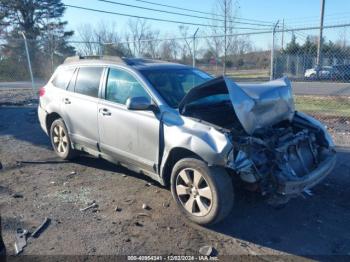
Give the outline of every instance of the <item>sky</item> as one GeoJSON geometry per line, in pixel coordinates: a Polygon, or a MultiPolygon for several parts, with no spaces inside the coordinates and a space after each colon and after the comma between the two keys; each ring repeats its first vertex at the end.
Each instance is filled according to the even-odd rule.
{"type": "MultiPolygon", "coordinates": [[[[240,18],[259,20],[275,23],[279,20],[281,25],[284,18],[285,27],[296,28],[312,26],[318,26],[320,17],[320,0],[237,0],[238,6],[235,13],[240,18]]],[[[73,5],[109,11],[156,18],[165,19],[178,20],[177,21],[207,24],[207,20],[196,18],[186,17],[170,14],[165,14],[157,12],[116,5],[95,0],[63,0],[63,4],[73,5]]],[[[109,14],[96,13],[84,10],[80,10],[68,7],[65,13],[64,19],[68,22],[68,28],[74,30],[83,24],[89,24],[96,25],[103,21],[105,23],[114,23],[122,34],[125,32],[127,23],[130,18],[109,14]]],[[[326,0],[325,13],[325,25],[329,25],[345,23],[350,23],[350,0],[326,0]]],[[[148,0],[148,1],[211,13],[215,5],[216,0],[148,0]]],[[[175,35],[179,35],[178,30],[178,24],[155,21],[148,21],[152,28],[160,31],[162,36],[166,37],[175,35]]],[[[181,13],[182,11],[165,7],[152,5],[134,0],[110,0],[118,2],[134,5],[177,12],[181,13]]],[[[270,36],[267,34],[262,36],[251,36],[258,47],[262,48],[268,45],[271,45],[270,36]]],[[[340,34],[340,29],[335,30],[326,30],[326,36],[332,40],[336,40],[340,34]]],[[[317,29],[309,32],[304,31],[297,34],[297,38],[304,38],[309,34],[317,34],[317,29]]],[[[209,27],[199,26],[200,29],[198,35],[208,34],[209,27]]],[[[243,27],[264,28],[250,25],[244,25],[240,24],[239,26],[243,27]]],[[[189,31],[194,32],[198,26],[189,26],[189,31]]],[[[197,13],[183,12],[187,14],[192,14],[200,16],[205,16],[207,15],[197,13]]],[[[254,30],[237,30],[237,32],[248,32],[254,30]]],[[[285,35],[286,41],[292,33],[285,35]]],[[[244,22],[249,22],[245,20],[238,20],[244,22]]],[[[350,27],[347,33],[350,33],[350,27]]]]}

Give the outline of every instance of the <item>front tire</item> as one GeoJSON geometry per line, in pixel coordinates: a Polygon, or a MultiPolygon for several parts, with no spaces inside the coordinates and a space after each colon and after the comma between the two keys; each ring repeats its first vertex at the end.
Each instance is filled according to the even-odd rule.
{"type": "Polygon", "coordinates": [[[234,196],[232,180],[223,168],[215,167],[210,167],[203,161],[192,158],[185,158],[176,163],[171,174],[171,190],[173,197],[182,213],[190,220],[201,225],[206,225],[218,223],[229,214],[232,208],[234,200],[234,196]]]}
{"type": "Polygon", "coordinates": [[[77,154],[75,150],[72,148],[70,139],[68,133],[68,131],[63,120],[64,119],[56,119],[52,124],[50,128],[50,137],[52,146],[56,154],[61,158],[65,160],[69,160],[74,158],[77,154]]]}

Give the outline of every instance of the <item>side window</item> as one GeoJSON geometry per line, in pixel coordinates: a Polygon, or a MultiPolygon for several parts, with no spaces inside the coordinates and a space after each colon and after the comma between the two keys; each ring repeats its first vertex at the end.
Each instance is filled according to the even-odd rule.
{"type": "Polygon", "coordinates": [[[78,72],[78,73],[75,86],[75,92],[93,97],[98,97],[98,93],[100,82],[101,76],[103,71],[103,67],[81,67],[78,72]]]}
{"type": "Polygon", "coordinates": [[[127,99],[133,97],[138,97],[142,96],[150,98],[149,94],[145,91],[141,84],[130,74],[121,70],[114,69],[110,69],[108,75],[106,90],[106,100],[122,104],[126,104],[127,99]]]}
{"type": "Polygon", "coordinates": [[[72,77],[75,70],[75,68],[63,68],[65,69],[60,69],[52,81],[52,83],[55,87],[63,89],[66,89],[68,84],[72,77]]]}

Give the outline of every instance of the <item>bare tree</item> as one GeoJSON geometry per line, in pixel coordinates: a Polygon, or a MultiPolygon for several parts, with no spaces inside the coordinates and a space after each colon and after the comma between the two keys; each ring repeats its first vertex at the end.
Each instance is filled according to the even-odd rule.
{"type": "Polygon", "coordinates": [[[214,37],[208,38],[207,42],[210,50],[214,55],[217,59],[222,53],[223,57],[223,74],[227,73],[226,72],[226,63],[228,52],[236,39],[232,35],[234,32],[234,16],[237,12],[238,1],[232,0],[216,0],[213,12],[215,14],[209,25],[211,29],[211,35],[215,36],[219,35],[223,37],[214,37]],[[221,19],[223,21],[218,21],[221,19]]]}
{"type": "Polygon", "coordinates": [[[153,30],[148,30],[146,33],[146,40],[147,38],[146,47],[146,52],[144,55],[149,57],[155,59],[159,58],[159,46],[161,41],[159,39],[160,32],[158,30],[152,31],[153,30]]]}
{"type": "Polygon", "coordinates": [[[172,56],[175,61],[177,60],[178,50],[180,45],[179,44],[176,39],[172,39],[171,41],[170,39],[170,49],[172,53],[172,56]]]}
{"type": "Polygon", "coordinates": [[[180,34],[184,39],[184,43],[182,47],[182,57],[185,61],[189,55],[190,58],[191,57],[193,56],[192,48],[191,44],[192,44],[191,36],[189,32],[189,28],[188,26],[180,25],[179,28],[180,34]]]}
{"type": "Polygon", "coordinates": [[[77,34],[81,42],[82,42],[77,49],[78,49],[78,52],[82,55],[90,55],[97,54],[98,50],[98,46],[95,41],[94,32],[94,30],[90,24],[84,24],[79,26],[77,30],[77,34]]]}
{"type": "Polygon", "coordinates": [[[148,31],[149,33],[150,27],[145,19],[130,19],[128,22],[128,32],[126,33],[126,37],[127,41],[131,41],[133,43],[129,45],[129,49],[134,56],[141,56],[144,54],[147,47],[147,42],[144,40],[147,40],[147,33],[148,31]],[[132,45],[132,50],[130,46],[130,45],[132,45]]]}
{"type": "Polygon", "coordinates": [[[176,39],[170,39],[172,40],[167,40],[163,41],[160,47],[160,55],[161,59],[171,61],[176,61],[177,59],[178,51],[180,46],[176,39]]]}
{"type": "Polygon", "coordinates": [[[107,23],[101,22],[95,27],[93,27],[89,24],[85,24],[80,26],[77,31],[79,37],[82,43],[80,45],[78,51],[83,55],[116,55],[123,56],[128,53],[126,47],[122,44],[122,40],[117,30],[117,27],[115,23],[107,23]]]}

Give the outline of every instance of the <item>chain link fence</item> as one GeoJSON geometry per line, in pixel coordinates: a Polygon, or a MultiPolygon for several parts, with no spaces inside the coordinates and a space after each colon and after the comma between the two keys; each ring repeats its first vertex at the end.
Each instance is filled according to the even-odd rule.
{"type": "Polygon", "coordinates": [[[323,32],[324,37],[322,41],[319,64],[318,63],[318,51],[317,47],[319,39],[319,28],[305,28],[302,30],[293,30],[286,27],[286,31],[281,30],[274,34],[275,42],[273,66],[273,77],[276,78],[286,76],[293,81],[296,106],[298,110],[311,114],[326,124],[329,129],[334,135],[335,140],[338,145],[348,146],[350,143],[350,46],[347,40],[347,36],[348,26],[324,27],[323,32]]]}
{"type": "MultiPolygon", "coordinates": [[[[324,29],[320,65],[317,64],[317,48],[319,28],[304,28],[300,30],[295,30],[277,25],[274,33],[270,30],[228,36],[229,45],[225,71],[225,75],[239,82],[261,82],[285,76],[289,77],[292,81],[297,109],[311,114],[326,124],[333,135],[338,146],[350,146],[350,45],[347,41],[347,32],[350,26],[338,26],[324,29]]],[[[121,41],[107,42],[97,39],[93,39],[89,41],[73,41],[62,44],[59,39],[27,40],[28,52],[27,56],[24,38],[10,38],[0,40],[0,104],[22,104],[35,103],[37,96],[37,89],[45,84],[55,70],[67,57],[75,55],[90,56],[110,55],[144,57],[169,61],[198,67],[214,75],[222,75],[224,71],[222,52],[222,44],[223,36],[199,36],[195,38],[187,37],[161,39],[157,38],[134,41],[121,41]],[[33,80],[33,87],[31,81],[31,76],[28,64],[28,54],[30,58],[33,80]]]]}

